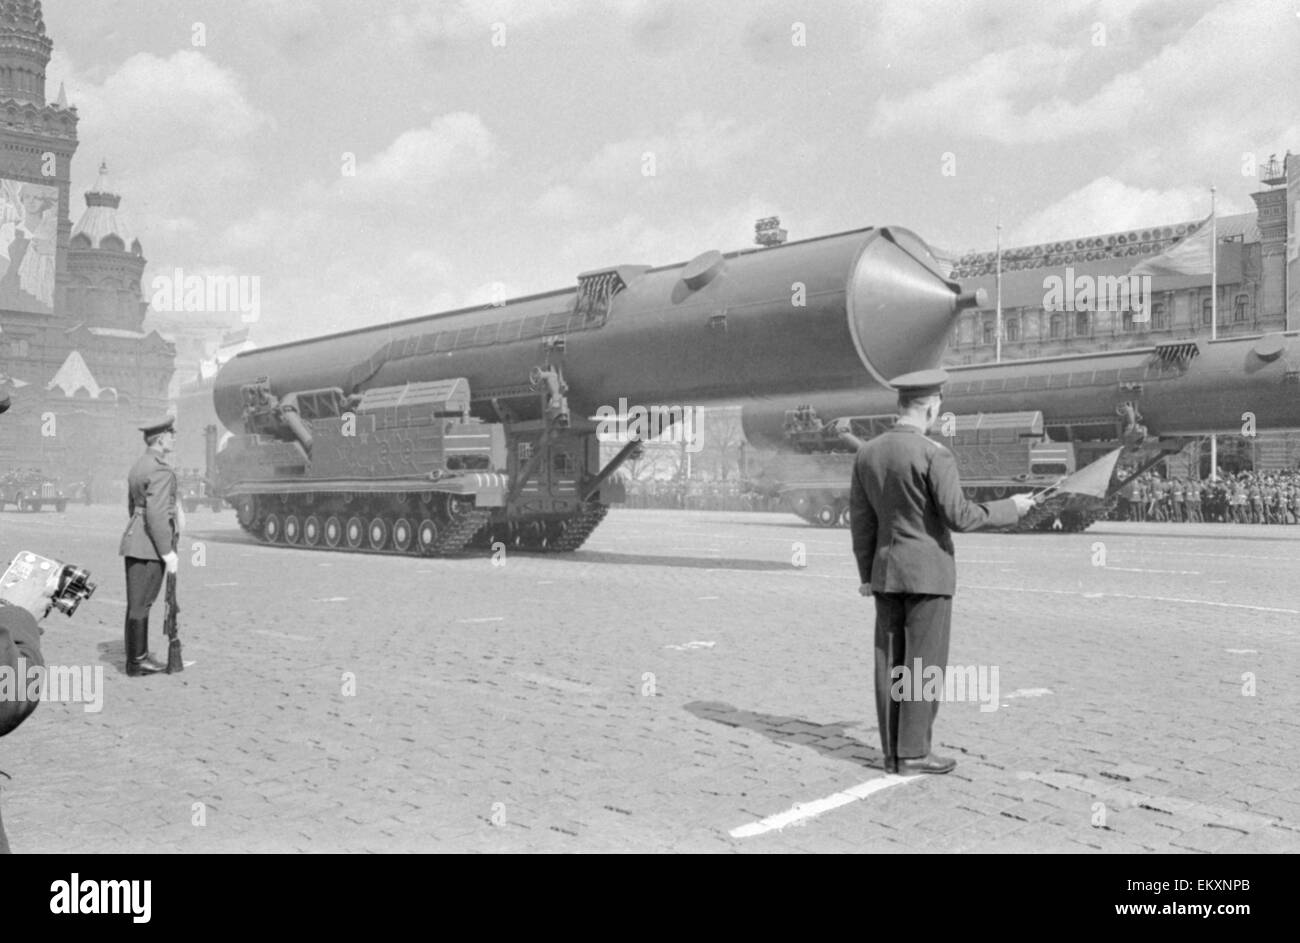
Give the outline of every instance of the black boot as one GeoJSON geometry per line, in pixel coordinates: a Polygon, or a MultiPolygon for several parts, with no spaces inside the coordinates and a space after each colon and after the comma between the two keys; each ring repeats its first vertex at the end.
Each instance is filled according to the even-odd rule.
{"type": "Polygon", "coordinates": [[[156,661],[147,649],[148,623],[147,619],[128,619],[126,630],[126,675],[137,676],[166,671],[166,665],[156,661]]]}

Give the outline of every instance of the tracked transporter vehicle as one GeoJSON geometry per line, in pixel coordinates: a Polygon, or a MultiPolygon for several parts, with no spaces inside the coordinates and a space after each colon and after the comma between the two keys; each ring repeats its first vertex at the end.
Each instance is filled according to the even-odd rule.
{"type": "Polygon", "coordinates": [[[225,365],[214,388],[215,412],[233,434],[216,458],[218,494],[235,507],[242,527],[263,542],[324,549],[433,555],[497,543],[531,551],[569,551],[578,548],[623,494],[615,470],[641,446],[633,429],[614,458],[602,464],[598,435],[611,417],[646,409],[672,421],[700,404],[749,401],[884,386],[888,377],[938,364],[957,313],[983,300],[945,277],[922,240],[903,228],[866,229],[728,254],[708,251],[681,265],[612,267],[579,275],[574,288],[245,352],[225,365]]]}

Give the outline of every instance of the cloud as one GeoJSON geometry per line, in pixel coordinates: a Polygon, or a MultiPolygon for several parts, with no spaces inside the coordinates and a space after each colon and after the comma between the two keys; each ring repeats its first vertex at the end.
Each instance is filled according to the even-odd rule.
{"type": "Polygon", "coordinates": [[[344,177],[336,188],[339,195],[352,200],[385,200],[399,205],[414,196],[427,196],[440,184],[453,175],[478,172],[490,168],[499,154],[495,138],[478,115],[465,112],[456,112],[435,117],[428,127],[409,130],[401,134],[382,151],[358,164],[355,177],[344,177]]]}
{"type": "MultiPolygon", "coordinates": [[[[1236,128],[1222,127],[1229,140],[1278,129],[1281,114],[1293,114],[1300,101],[1293,83],[1264,81],[1271,94],[1260,94],[1260,64],[1294,62],[1297,54],[1293,10],[1282,0],[1236,0],[1214,7],[1185,29],[1174,30],[1162,16],[1171,8],[1160,5],[1076,4],[1073,11],[1081,28],[1054,34],[1035,18],[1034,40],[982,55],[973,66],[901,96],[882,96],[876,104],[870,130],[877,135],[920,130],[943,130],[1006,144],[1054,143],[1107,134],[1118,138],[1179,115],[1179,125],[1203,140],[1217,140],[1198,120],[1225,114],[1238,123],[1236,128]],[[1088,42],[1089,17],[1108,27],[1105,46],[1088,42]],[[1151,44],[1147,31],[1169,38],[1167,44],[1151,44]],[[1094,87],[1096,73],[1111,76],[1094,87]]],[[[1175,142],[1191,135],[1173,134],[1175,142]]]]}
{"type": "MultiPolygon", "coordinates": [[[[1108,176],[1094,180],[1024,219],[1009,231],[1003,245],[1026,245],[1187,221],[1203,218],[1209,214],[1210,196],[1206,188],[1186,186],[1160,190],[1135,187],[1108,176]]],[[[1251,211],[1252,206],[1220,196],[1217,211],[1221,216],[1251,211]]]]}
{"type": "Polygon", "coordinates": [[[652,134],[605,144],[576,174],[576,181],[600,188],[625,188],[629,181],[647,177],[679,177],[690,175],[734,174],[739,166],[756,153],[765,132],[764,124],[746,124],[733,118],[709,119],[697,111],[682,117],[669,133],[652,134]]]}

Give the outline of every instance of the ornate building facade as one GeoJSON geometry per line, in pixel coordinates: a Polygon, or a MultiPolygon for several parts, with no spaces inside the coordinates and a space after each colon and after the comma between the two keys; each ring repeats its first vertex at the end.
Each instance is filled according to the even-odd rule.
{"type": "Polygon", "coordinates": [[[71,215],[70,167],[77,148],[77,112],[61,89],[54,104],[46,102],[45,71],[54,44],[46,35],[39,0],[11,0],[0,5],[0,274],[0,395],[10,395],[13,407],[0,423],[0,470],[34,467],[67,480],[92,478],[101,484],[120,478],[141,445],[135,422],[166,411],[175,349],[156,332],[143,329],[147,305],[142,296],[141,279],[146,262],[141,244],[126,231],[117,214],[121,198],[112,191],[104,164],[75,227],[71,215]]]}
{"type": "MultiPolygon", "coordinates": [[[[1202,274],[1152,276],[1149,318],[1145,319],[1119,307],[1089,306],[1093,310],[1060,310],[1050,286],[1126,276],[1137,265],[1203,233],[1204,220],[1091,236],[1039,245],[1004,248],[1001,253],[1002,338],[1000,355],[1004,361],[1129,348],[1183,340],[1209,341],[1215,320],[1217,337],[1224,338],[1300,330],[1300,155],[1287,154],[1283,161],[1269,161],[1261,174],[1264,188],[1252,194],[1257,212],[1217,218],[1217,283],[1213,294],[1209,268],[1202,274]]],[[[946,360],[950,366],[994,361],[997,350],[997,253],[992,251],[966,253],[953,260],[952,277],[968,287],[986,289],[991,306],[963,312],[954,328],[946,360]]],[[[1260,467],[1291,467],[1300,462],[1300,435],[1279,433],[1259,435],[1256,441],[1226,445],[1249,454],[1260,467]]]]}

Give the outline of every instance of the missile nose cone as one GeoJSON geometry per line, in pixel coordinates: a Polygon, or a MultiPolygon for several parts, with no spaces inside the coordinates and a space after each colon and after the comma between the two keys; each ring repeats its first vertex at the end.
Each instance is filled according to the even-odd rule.
{"type": "Polygon", "coordinates": [[[878,230],[872,239],[865,244],[854,269],[847,302],[850,327],[860,357],[876,381],[886,386],[890,377],[939,367],[956,315],[966,308],[987,305],[987,293],[982,290],[962,292],[946,278],[924,242],[917,235],[896,226],[878,230]]]}

